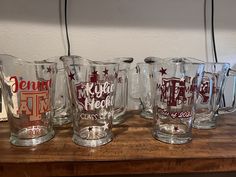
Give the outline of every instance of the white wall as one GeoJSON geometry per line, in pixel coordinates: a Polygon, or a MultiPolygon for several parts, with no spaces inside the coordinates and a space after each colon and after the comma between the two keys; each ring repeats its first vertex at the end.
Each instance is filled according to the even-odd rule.
{"type": "MultiPolygon", "coordinates": [[[[202,59],[206,58],[204,26],[203,19],[203,0],[69,0],[69,9],[68,20],[71,39],[72,53],[92,58],[96,60],[107,59],[120,56],[133,56],[137,61],[141,61],[144,57],[152,55],[161,57],[176,56],[190,56],[202,59]]],[[[0,0],[0,53],[7,53],[24,58],[37,59],[66,54],[64,29],[60,27],[59,12],[59,0],[0,0]]],[[[216,12],[216,38],[219,60],[224,61],[232,61],[236,55],[236,23],[235,21],[236,13],[235,9],[236,5],[236,0],[215,0],[216,12]]],[[[64,5],[62,0],[62,6],[64,5]]]]}
{"type": "MultiPolygon", "coordinates": [[[[138,61],[142,61],[144,57],[151,56],[167,57],[174,56],[189,56],[198,58],[204,60],[212,53],[207,50],[204,28],[204,0],[69,0],[69,6],[68,19],[71,42],[72,54],[76,54],[98,60],[102,60],[122,56],[133,56],[138,61]]],[[[66,47],[64,30],[63,26],[61,27],[59,18],[60,4],[60,0],[0,0],[0,53],[8,53],[23,58],[35,60],[66,54],[66,47]]],[[[215,20],[215,30],[217,49],[219,61],[227,61],[233,64],[236,63],[235,57],[236,55],[236,24],[235,20],[236,14],[236,0],[215,0],[215,9],[216,13],[215,20]]],[[[65,5],[61,1],[61,9],[65,5]]],[[[207,59],[212,60],[211,57],[207,59]]]]}

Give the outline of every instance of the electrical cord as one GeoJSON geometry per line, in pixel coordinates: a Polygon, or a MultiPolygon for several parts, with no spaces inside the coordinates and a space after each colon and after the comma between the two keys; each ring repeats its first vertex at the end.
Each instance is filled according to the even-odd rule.
{"type": "Polygon", "coordinates": [[[214,13],[215,15],[214,10],[215,12],[214,5],[214,0],[211,0],[211,6],[212,4],[211,9],[211,30],[212,38],[213,50],[214,54],[215,62],[218,63],[218,60],[216,48],[215,35],[215,31],[214,33],[215,29],[214,31],[215,26],[214,19],[214,13]]]}
{"type": "Polygon", "coordinates": [[[206,0],[204,0],[204,7],[203,5],[204,9],[204,24],[205,38],[205,44],[206,56],[207,62],[208,60],[208,53],[207,38],[207,17],[206,12],[207,14],[207,8],[206,10],[207,5],[206,2],[207,4],[206,0]]]}
{"type": "MultiPolygon", "coordinates": [[[[208,29],[209,26],[211,32],[210,37],[211,35],[212,52],[213,62],[214,60],[217,64],[218,63],[218,59],[216,47],[215,32],[215,4],[214,0],[209,0],[209,1],[208,6],[211,2],[211,7],[210,5],[208,9],[207,6],[207,2],[208,0],[204,0],[204,25],[205,33],[207,33],[208,29]],[[208,15],[206,14],[209,14],[210,16],[210,25],[208,26],[207,23],[208,20],[207,19],[208,15]],[[207,10],[211,11],[211,13],[208,13],[207,12],[207,10]]],[[[224,93],[222,93],[222,106],[226,107],[225,106],[226,104],[225,97],[224,93]]]]}
{"type": "MultiPolygon", "coordinates": [[[[211,28],[212,40],[213,50],[215,62],[218,63],[217,51],[216,49],[215,34],[215,19],[214,21],[215,13],[215,9],[214,0],[211,0],[211,28]]],[[[222,99],[223,103],[222,103],[224,107],[226,106],[226,102],[224,93],[222,93],[222,99]]]]}
{"type": "Polygon", "coordinates": [[[70,56],[71,54],[70,41],[68,29],[67,13],[67,11],[68,2],[69,1],[65,0],[64,13],[65,17],[64,15],[65,21],[64,19],[65,23],[65,29],[66,33],[67,47],[67,55],[70,56]]]}

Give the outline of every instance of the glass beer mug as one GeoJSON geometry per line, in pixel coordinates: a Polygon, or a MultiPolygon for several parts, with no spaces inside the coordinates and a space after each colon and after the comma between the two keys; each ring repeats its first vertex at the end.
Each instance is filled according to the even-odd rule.
{"type": "Polygon", "coordinates": [[[115,106],[113,121],[112,120],[113,125],[117,125],[122,123],[126,120],[124,114],[126,113],[128,104],[128,73],[130,69],[130,66],[133,61],[133,58],[131,57],[121,57],[123,58],[118,58],[113,60],[113,61],[118,63],[119,65],[119,69],[117,79],[117,86],[115,100],[114,108],[115,106]]]}
{"type": "Polygon", "coordinates": [[[25,61],[9,55],[0,55],[1,68],[0,69],[0,76],[1,86],[3,90],[3,95],[6,107],[6,110],[10,128],[10,141],[13,145],[22,146],[33,146],[44,142],[49,140],[54,137],[54,132],[52,122],[52,118],[54,115],[53,106],[53,102],[55,90],[55,81],[57,70],[56,63],[43,61],[25,61]]]}
{"type": "Polygon", "coordinates": [[[54,108],[55,114],[53,117],[53,125],[56,126],[61,126],[72,122],[72,112],[70,100],[69,95],[69,91],[67,82],[66,77],[67,77],[63,63],[60,59],[60,57],[54,57],[46,60],[45,61],[53,62],[57,63],[57,67],[56,84],[55,89],[54,104],[54,108]]]}
{"type": "Polygon", "coordinates": [[[152,91],[153,84],[152,82],[153,72],[151,64],[155,62],[162,62],[162,59],[155,57],[148,57],[143,60],[146,62],[141,62],[137,63],[135,68],[131,70],[132,74],[132,80],[130,90],[130,96],[132,101],[139,102],[140,104],[140,108],[141,112],[140,113],[141,117],[148,119],[153,119],[153,94],[152,96],[153,90],[152,91]]]}
{"type": "Polygon", "coordinates": [[[83,146],[91,147],[95,147],[109,143],[113,139],[112,128],[112,120],[114,116],[114,104],[115,100],[116,84],[118,73],[118,69],[119,65],[116,63],[98,62],[86,63],[82,63],[81,59],[68,56],[62,57],[61,58],[64,64],[67,74],[67,78],[70,90],[72,105],[74,111],[73,126],[73,135],[72,139],[74,143],[83,146]]]}
{"type": "Polygon", "coordinates": [[[67,58],[70,58],[77,61],[78,64],[84,64],[88,65],[97,64],[101,64],[105,62],[113,62],[119,64],[119,69],[117,79],[117,86],[115,99],[114,108],[114,114],[112,122],[113,125],[118,125],[122,123],[126,120],[124,114],[126,113],[128,104],[128,73],[130,69],[130,66],[133,61],[133,58],[131,57],[124,57],[116,58],[110,61],[95,61],[85,58],[75,55],[71,55],[73,56],[67,56],[67,58]]]}
{"type": "Polygon", "coordinates": [[[141,109],[141,114],[140,112],[141,117],[149,119],[152,119],[153,117],[153,109],[152,105],[153,101],[152,88],[152,77],[153,75],[151,65],[146,63],[137,63],[136,66],[136,71],[138,75],[138,85],[135,87],[139,87],[139,98],[141,109]]]}
{"type": "Polygon", "coordinates": [[[236,74],[235,70],[230,69],[230,63],[214,63],[206,62],[203,77],[198,98],[196,102],[196,110],[195,119],[193,123],[193,127],[199,129],[211,129],[217,127],[217,121],[220,115],[234,112],[236,109],[235,101],[236,95],[235,89],[236,87],[236,74]]]}
{"type": "Polygon", "coordinates": [[[153,137],[158,140],[166,143],[175,144],[181,144],[186,143],[192,140],[192,124],[194,117],[195,113],[194,104],[196,100],[197,96],[197,90],[200,86],[204,64],[184,62],[186,61],[181,58],[174,58],[166,62],[153,64],[153,88],[154,102],[153,109],[154,113],[153,130],[153,137]]]}
{"type": "Polygon", "coordinates": [[[236,71],[233,67],[233,69],[230,68],[226,75],[225,79],[225,83],[223,88],[222,95],[220,99],[220,107],[218,111],[218,115],[220,115],[234,112],[236,109],[236,71]]]}
{"type": "Polygon", "coordinates": [[[196,101],[195,114],[195,118],[193,123],[193,127],[195,128],[202,129],[208,129],[215,128],[216,126],[216,122],[217,118],[216,116],[219,109],[220,104],[220,100],[222,96],[222,93],[224,89],[226,75],[230,67],[230,64],[226,63],[211,63],[207,62],[209,63],[204,63],[205,66],[203,74],[203,78],[201,84],[198,97],[196,101]]]}

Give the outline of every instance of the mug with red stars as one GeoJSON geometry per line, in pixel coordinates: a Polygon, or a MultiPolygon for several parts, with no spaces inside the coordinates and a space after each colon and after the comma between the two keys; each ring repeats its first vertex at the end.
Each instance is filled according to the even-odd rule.
{"type": "Polygon", "coordinates": [[[116,84],[118,73],[119,65],[115,63],[98,62],[84,63],[80,58],[71,56],[65,56],[61,58],[64,64],[68,77],[67,76],[70,91],[71,95],[72,106],[74,111],[73,124],[73,135],[72,139],[74,143],[83,146],[91,147],[95,147],[109,143],[113,139],[112,128],[112,121],[114,114],[114,105],[116,88],[116,84]]]}
{"type": "Polygon", "coordinates": [[[52,117],[54,116],[53,105],[53,101],[55,90],[55,80],[57,71],[56,67],[56,63],[43,61],[25,61],[9,55],[0,55],[0,60],[1,64],[0,71],[0,76],[1,86],[3,89],[3,93],[4,101],[6,104],[6,110],[9,123],[10,131],[10,141],[13,145],[20,146],[33,146],[45,142],[49,140],[54,137],[54,132],[52,124],[52,117]]]}
{"type": "Polygon", "coordinates": [[[202,74],[204,68],[204,64],[185,62],[184,58],[174,58],[165,62],[152,64],[153,70],[153,93],[154,97],[153,116],[154,116],[153,135],[157,140],[167,143],[174,144],[183,144],[188,142],[192,140],[192,125],[194,114],[195,114],[194,109],[195,104],[194,103],[196,99],[199,87],[201,82],[202,74]]]}
{"type": "MultiPolygon", "coordinates": [[[[216,128],[217,124],[218,111],[223,112],[223,108],[219,109],[220,105],[220,101],[222,96],[222,92],[224,91],[225,81],[227,73],[229,73],[230,65],[229,63],[220,63],[208,62],[203,64],[205,64],[205,65],[202,82],[200,87],[198,99],[196,100],[195,117],[193,124],[193,127],[199,129],[209,129],[216,128]]],[[[227,110],[227,106],[225,109],[227,110]]],[[[234,93],[233,95],[230,96],[234,96],[234,93]]]]}

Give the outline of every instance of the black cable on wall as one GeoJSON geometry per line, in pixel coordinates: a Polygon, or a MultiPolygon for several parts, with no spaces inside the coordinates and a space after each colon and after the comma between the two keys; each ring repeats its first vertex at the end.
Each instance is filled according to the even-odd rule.
{"type": "MultiPolygon", "coordinates": [[[[213,0],[211,0],[211,27],[212,43],[213,51],[215,62],[218,63],[218,59],[216,47],[215,34],[215,3],[214,5],[215,1],[213,0]]],[[[226,103],[225,96],[223,92],[222,94],[222,104],[225,108],[226,103]]]]}
{"type": "Polygon", "coordinates": [[[66,35],[67,45],[67,55],[70,56],[71,55],[70,40],[68,29],[68,25],[67,14],[67,10],[68,2],[69,1],[65,0],[64,10],[65,26],[66,35]]]}
{"type": "Polygon", "coordinates": [[[213,51],[216,64],[218,61],[217,53],[216,48],[215,35],[215,31],[214,33],[215,29],[214,17],[215,13],[214,4],[214,0],[211,0],[211,31],[212,37],[213,51]]]}

